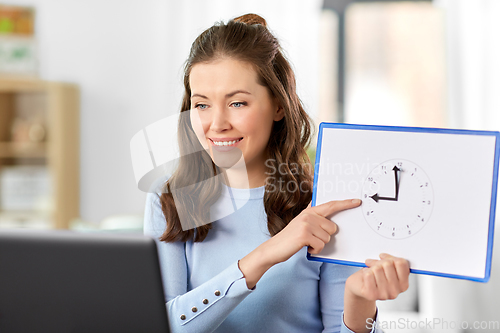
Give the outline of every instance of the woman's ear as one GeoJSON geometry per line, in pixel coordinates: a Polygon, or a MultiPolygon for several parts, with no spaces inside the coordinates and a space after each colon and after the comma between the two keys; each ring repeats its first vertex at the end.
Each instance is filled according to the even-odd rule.
{"type": "Polygon", "coordinates": [[[278,105],[278,109],[275,111],[274,120],[275,121],[280,121],[285,116],[283,107],[280,105],[278,105]]]}

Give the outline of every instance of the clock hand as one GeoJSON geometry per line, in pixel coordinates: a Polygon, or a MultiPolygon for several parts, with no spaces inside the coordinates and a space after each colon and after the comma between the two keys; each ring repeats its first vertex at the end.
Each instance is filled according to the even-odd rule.
{"type": "Polygon", "coordinates": [[[384,197],[378,196],[378,193],[376,193],[372,196],[369,197],[371,198],[376,202],[380,201],[378,200],[396,201],[397,201],[397,197],[395,198],[388,197],[384,197]]]}
{"type": "Polygon", "coordinates": [[[382,197],[377,194],[379,193],[375,193],[373,196],[369,196],[376,202],[380,201],[378,200],[394,201],[398,201],[399,193],[399,181],[398,172],[401,171],[397,166],[393,166],[395,167],[392,170],[394,171],[395,179],[395,196],[394,198],[388,197],[382,197]]]}
{"type": "Polygon", "coordinates": [[[399,177],[398,172],[401,170],[396,166],[393,167],[395,168],[391,169],[394,171],[395,179],[395,197],[396,201],[398,200],[399,192],[399,177]]]}

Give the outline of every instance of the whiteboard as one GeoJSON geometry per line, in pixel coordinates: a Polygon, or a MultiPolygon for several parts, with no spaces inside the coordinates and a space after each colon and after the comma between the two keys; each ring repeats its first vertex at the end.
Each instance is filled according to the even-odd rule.
{"type": "Polygon", "coordinates": [[[498,172],[500,132],[426,128],[320,123],[315,166],[312,206],[335,200],[358,198],[362,200],[362,206],[335,214],[331,218],[338,226],[338,232],[318,255],[307,254],[309,259],[364,267],[367,258],[378,259],[381,252],[408,259],[411,272],[484,282],[490,279],[498,172]]]}

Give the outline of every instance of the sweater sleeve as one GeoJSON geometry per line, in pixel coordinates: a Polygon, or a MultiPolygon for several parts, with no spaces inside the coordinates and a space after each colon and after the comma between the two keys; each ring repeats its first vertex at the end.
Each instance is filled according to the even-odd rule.
{"type": "MultiPolygon", "coordinates": [[[[357,267],[327,263],[323,263],[321,268],[320,285],[320,296],[321,310],[324,329],[323,333],[337,332],[344,333],[355,333],[347,327],[343,321],[344,293],[345,283],[348,277],[354,273],[360,268],[357,267]]],[[[383,333],[383,331],[377,328],[376,321],[376,317],[374,322],[367,322],[367,327],[371,329],[370,333],[383,333]]]]}
{"type": "Polygon", "coordinates": [[[185,243],[181,242],[168,243],[158,241],[167,226],[161,207],[159,196],[155,193],[148,193],[146,203],[144,223],[144,233],[154,238],[157,244],[166,303],[170,326],[172,332],[212,332],[220,325],[234,308],[252,291],[247,288],[246,282],[236,262],[231,265],[214,277],[193,290],[188,291],[188,273],[185,248],[185,243]]]}

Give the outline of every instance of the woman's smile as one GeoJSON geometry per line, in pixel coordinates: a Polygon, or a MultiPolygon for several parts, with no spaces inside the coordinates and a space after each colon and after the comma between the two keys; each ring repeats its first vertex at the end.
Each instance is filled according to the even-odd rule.
{"type": "Polygon", "coordinates": [[[209,140],[208,140],[213,148],[214,149],[220,152],[227,152],[232,150],[236,148],[243,139],[244,138],[234,139],[235,140],[209,138],[209,140]]]}
{"type": "Polygon", "coordinates": [[[234,139],[235,138],[209,138],[209,140],[213,145],[218,146],[235,146],[243,139],[242,137],[234,139]]]}

